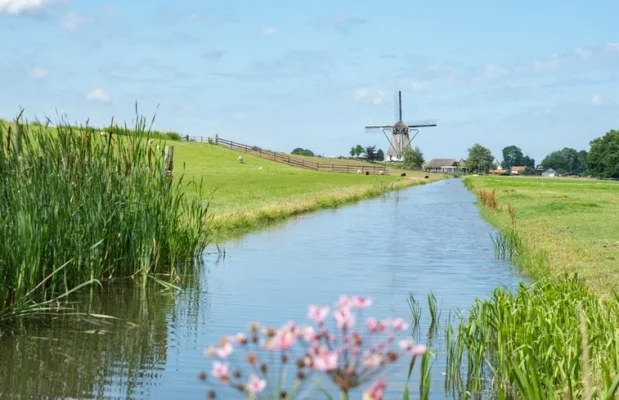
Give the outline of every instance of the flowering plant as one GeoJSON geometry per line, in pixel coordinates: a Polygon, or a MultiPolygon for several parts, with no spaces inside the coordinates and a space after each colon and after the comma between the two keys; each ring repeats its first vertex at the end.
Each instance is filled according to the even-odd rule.
{"type": "MultiPolygon", "coordinates": [[[[361,333],[363,327],[358,324],[362,313],[372,305],[372,300],[364,297],[342,295],[333,307],[309,305],[307,317],[315,324],[298,325],[294,322],[289,322],[278,329],[253,323],[249,325],[248,333],[239,333],[233,336],[222,337],[218,345],[207,348],[205,354],[216,359],[212,362],[210,374],[201,371],[199,379],[233,388],[252,399],[262,396],[278,399],[291,399],[301,395],[311,375],[323,375],[336,385],[343,399],[348,399],[349,391],[359,387],[374,379],[387,367],[404,355],[412,356],[410,373],[416,357],[426,353],[426,346],[414,343],[411,338],[399,340],[395,347],[396,333],[408,330],[408,324],[401,318],[381,320],[371,317],[365,319],[365,338],[361,333]],[[286,382],[290,368],[296,368],[291,382],[286,382]],[[329,315],[335,325],[330,329],[327,325],[329,315]],[[242,352],[245,356],[240,359],[234,355],[242,352]],[[271,365],[278,360],[279,365],[271,365]]],[[[364,392],[363,400],[381,400],[386,387],[385,380],[378,380],[364,392]]],[[[209,390],[208,398],[216,398],[216,390],[209,390]]]]}

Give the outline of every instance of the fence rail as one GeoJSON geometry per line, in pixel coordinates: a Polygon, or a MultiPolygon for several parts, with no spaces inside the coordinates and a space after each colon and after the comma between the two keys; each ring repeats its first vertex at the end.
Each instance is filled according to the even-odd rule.
{"type": "Polygon", "coordinates": [[[307,161],[293,155],[284,154],[262,149],[256,146],[238,143],[216,136],[215,138],[195,137],[185,136],[186,140],[205,143],[210,143],[263,158],[297,167],[319,171],[346,173],[369,173],[380,174],[381,172],[385,175],[388,171],[387,167],[376,165],[361,165],[330,163],[307,161]]]}

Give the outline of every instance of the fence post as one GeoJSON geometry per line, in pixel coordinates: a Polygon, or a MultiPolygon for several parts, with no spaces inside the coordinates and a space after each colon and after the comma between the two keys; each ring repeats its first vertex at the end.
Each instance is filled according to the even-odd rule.
{"type": "Polygon", "coordinates": [[[173,160],[174,146],[167,146],[165,147],[164,156],[164,168],[165,174],[167,177],[171,177],[173,170],[173,160]]]}
{"type": "Polygon", "coordinates": [[[277,153],[273,152],[273,159],[275,162],[276,158],[276,154],[277,153]]]}
{"type": "Polygon", "coordinates": [[[259,155],[262,156],[262,151],[260,147],[259,150],[259,155]]]}
{"type": "Polygon", "coordinates": [[[288,154],[287,159],[287,163],[290,164],[290,157],[288,154]]]}
{"type": "Polygon", "coordinates": [[[218,133],[217,135],[216,133],[215,140],[215,144],[218,145],[219,143],[218,133]]]}
{"type": "Polygon", "coordinates": [[[248,150],[248,146],[246,143],[245,147],[245,151],[247,154],[248,150]]]}
{"type": "Polygon", "coordinates": [[[334,170],[334,165],[332,162],[331,166],[332,168],[331,169],[333,173],[334,170]]]}
{"type": "Polygon", "coordinates": [[[319,168],[319,164],[317,161],[316,165],[316,169],[318,172],[319,168]]]}

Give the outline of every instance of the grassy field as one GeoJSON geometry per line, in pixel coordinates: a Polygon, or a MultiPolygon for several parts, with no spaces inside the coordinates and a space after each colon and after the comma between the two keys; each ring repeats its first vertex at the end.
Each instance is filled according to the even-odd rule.
{"type": "Polygon", "coordinates": [[[297,214],[325,207],[332,207],[348,202],[379,195],[387,191],[443,178],[443,176],[431,174],[427,180],[424,173],[408,171],[406,177],[319,172],[297,168],[243,153],[244,163],[240,164],[237,160],[237,152],[216,145],[181,142],[174,142],[175,150],[175,169],[179,174],[184,164],[184,179],[203,179],[211,206],[218,238],[241,233],[253,228],[297,214]]]}
{"type": "Polygon", "coordinates": [[[465,182],[475,192],[484,192],[491,197],[494,190],[497,206],[497,211],[487,206],[483,208],[484,216],[504,232],[510,231],[514,225],[523,249],[519,262],[526,272],[536,277],[564,272],[578,272],[594,290],[604,294],[619,287],[619,222],[619,182],[582,179],[523,177],[466,177],[465,182]],[[514,209],[514,223],[510,216],[508,205],[514,209]]]}

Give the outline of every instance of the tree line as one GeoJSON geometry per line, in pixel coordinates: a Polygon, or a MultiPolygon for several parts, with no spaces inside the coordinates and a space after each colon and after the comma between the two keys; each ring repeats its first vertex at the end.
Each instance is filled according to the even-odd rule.
{"type": "MultiPolygon", "coordinates": [[[[589,150],[578,150],[566,147],[562,149],[551,152],[544,158],[539,166],[535,166],[535,160],[524,154],[518,146],[513,145],[505,147],[502,152],[503,159],[500,163],[503,170],[508,171],[514,166],[525,166],[524,174],[537,174],[540,169],[552,169],[561,175],[569,175],[588,176],[605,179],[611,178],[619,180],[619,130],[610,130],[603,136],[591,140],[589,150]]],[[[466,166],[468,172],[487,173],[492,169],[496,169],[499,164],[488,148],[476,142],[468,151],[466,166]]]]}
{"type": "Polygon", "coordinates": [[[384,161],[385,157],[382,149],[376,149],[376,145],[367,146],[365,147],[359,144],[350,148],[349,152],[350,156],[358,158],[362,156],[368,161],[384,161]]]}

